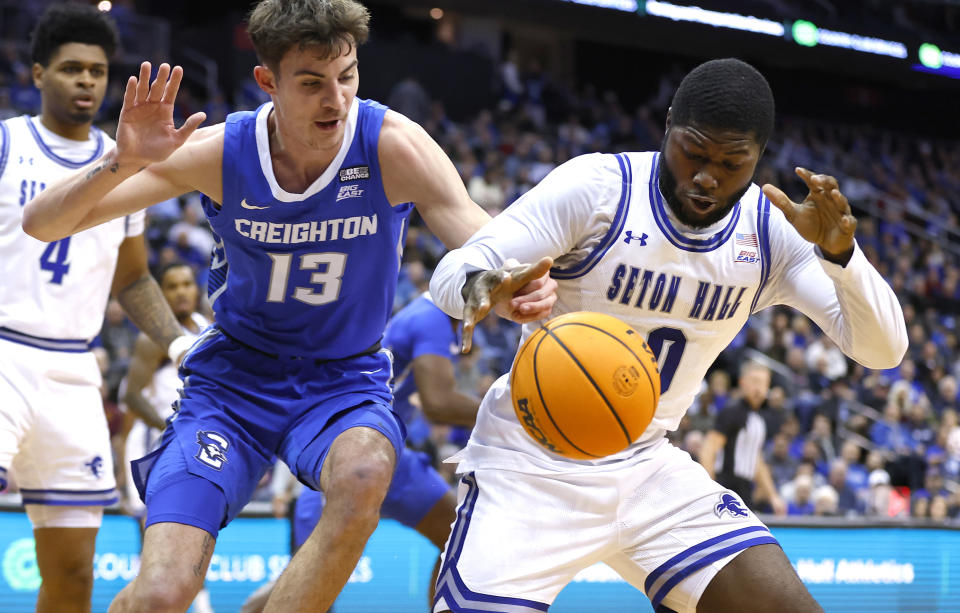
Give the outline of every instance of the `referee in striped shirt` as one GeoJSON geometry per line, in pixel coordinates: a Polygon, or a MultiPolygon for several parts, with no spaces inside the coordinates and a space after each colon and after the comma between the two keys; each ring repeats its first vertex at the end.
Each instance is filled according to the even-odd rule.
{"type": "Polygon", "coordinates": [[[742,366],[739,379],[740,400],[724,408],[717,413],[713,427],[708,433],[700,452],[700,462],[711,476],[720,484],[736,493],[748,507],[753,508],[754,482],[769,502],[776,514],[783,515],[786,511],[786,505],[776,490],[769,469],[764,461],[762,452],[766,436],[766,425],[759,412],[765,404],[771,381],[769,368],[751,360],[742,366]]]}

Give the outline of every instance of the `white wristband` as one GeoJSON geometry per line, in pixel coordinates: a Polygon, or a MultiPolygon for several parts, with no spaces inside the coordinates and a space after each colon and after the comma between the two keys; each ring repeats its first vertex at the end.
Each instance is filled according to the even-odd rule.
{"type": "Polygon", "coordinates": [[[174,339],[168,347],[167,353],[171,360],[175,365],[179,365],[179,362],[185,352],[192,346],[196,339],[193,337],[184,335],[174,339]]]}

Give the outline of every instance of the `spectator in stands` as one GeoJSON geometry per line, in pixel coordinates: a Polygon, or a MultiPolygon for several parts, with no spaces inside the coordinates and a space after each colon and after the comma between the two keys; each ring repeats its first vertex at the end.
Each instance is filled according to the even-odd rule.
{"type": "Polygon", "coordinates": [[[941,495],[938,495],[931,498],[929,506],[930,519],[936,522],[944,522],[949,518],[947,498],[941,495]]]}
{"type": "Polygon", "coordinates": [[[866,512],[867,515],[887,517],[889,513],[891,493],[890,478],[889,474],[883,469],[876,469],[870,473],[868,480],[869,488],[869,492],[867,497],[866,512]]]}
{"type": "Polygon", "coordinates": [[[817,373],[832,381],[842,378],[847,374],[847,358],[827,335],[820,335],[806,349],[805,356],[806,364],[810,371],[817,373]]]}
{"type": "Polygon", "coordinates": [[[870,429],[871,440],[881,449],[898,454],[908,454],[912,449],[913,441],[908,430],[901,421],[902,394],[899,399],[895,399],[887,404],[881,421],[876,421],[870,429]]]}
{"type": "Polygon", "coordinates": [[[783,387],[779,386],[773,386],[769,391],[765,410],[760,413],[765,421],[767,432],[767,441],[769,441],[780,431],[783,424],[787,419],[791,412],[787,405],[787,396],[783,387]]]}
{"type": "Polygon", "coordinates": [[[799,464],[798,460],[789,454],[789,448],[790,440],[787,434],[783,432],[778,432],[774,437],[767,456],[767,463],[776,488],[780,491],[783,485],[793,479],[799,464]]]}
{"type": "Polygon", "coordinates": [[[946,409],[951,409],[956,410],[958,406],[957,402],[959,397],[957,379],[951,375],[944,375],[937,383],[936,392],[932,395],[931,400],[934,409],[937,415],[941,415],[946,409]]]}
{"type": "Polygon", "coordinates": [[[837,458],[830,463],[828,482],[837,496],[836,505],[837,512],[842,515],[858,515],[863,513],[864,509],[863,501],[854,488],[850,487],[847,477],[848,467],[846,461],[841,458],[837,458]]]}
{"type": "Polygon", "coordinates": [[[796,476],[793,482],[793,500],[790,501],[787,508],[787,514],[791,516],[798,515],[813,515],[815,508],[812,498],[813,486],[813,479],[808,475],[803,474],[796,476]]]}
{"type": "Polygon", "coordinates": [[[813,424],[809,435],[808,440],[817,446],[819,451],[818,458],[826,463],[830,463],[839,456],[839,446],[838,441],[833,433],[833,428],[829,418],[822,414],[816,414],[813,420],[813,424]]]}
{"type": "Polygon", "coordinates": [[[824,485],[817,488],[813,493],[814,515],[819,516],[836,516],[841,511],[838,506],[838,495],[834,488],[829,485],[824,485]]]}
{"type": "Polygon", "coordinates": [[[855,441],[848,440],[843,443],[841,454],[846,466],[846,479],[848,487],[858,494],[868,487],[868,473],[865,467],[861,461],[861,449],[855,441]]]}

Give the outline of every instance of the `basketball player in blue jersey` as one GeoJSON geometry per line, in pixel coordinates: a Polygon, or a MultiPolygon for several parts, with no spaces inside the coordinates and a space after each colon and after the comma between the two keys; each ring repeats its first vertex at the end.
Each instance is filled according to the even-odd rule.
{"type": "MultiPolygon", "coordinates": [[[[382,344],[392,352],[395,377],[394,408],[407,425],[416,417],[417,407],[411,397],[417,393],[423,414],[433,423],[473,427],[480,399],[457,391],[455,364],[459,347],[456,322],[437,307],[426,292],[401,310],[389,321],[382,344]]],[[[391,485],[381,508],[381,517],[391,518],[417,531],[442,551],[455,517],[456,497],[452,489],[431,464],[428,455],[409,448],[403,448],[391,485]]],[[[294,546],[298,547],[306,540],[321,516],[324,504],[323,493],[304,488],[297,500],[294,515],[294,546]]],[[[267,586],[257,590],[244,605],[242,613],[259,613],[271,588],[267,586]]],[[[438,558],[427,592],[431,603],[439,564],[438,558]]]]}
{"type": "Polygon", "coordinates": [[[117,45],[117,33],[108,15],[87,4],[52,5],[37,22],[30,44],[34,84],[41,92],[41,115],[13,117],[0,122],[0,491],[7,487],[8,470],[14,473],[32,527],[41,582],[36,605],[37,612],[90,612],[95,542],[104,508],[117,500],[109,434],[100,392],[102,377],[89,343],[99,332],[111,290],[134,323],[165,351],[183,333],[147,268],[143,213],[136,213],[53,242],[41,242],[23,232],[20,224],[25,205],[49,184],[100,157],[113,140],[92,125],[107,89],[109,61],[117,45]]]}
{"type": "Polygon", "coordinates": [[[617,316],[643,334],[660,363],[661,398],[649,428],[623,452],[593,460],[573,460],[554,454],[526,433],[513,412],[508,374],[496,381],[484,398],[468,446],[455,457],[462,477],[457,520],[446,549],[436,592],[435,613],[486,610],[522,612],[546,611],[558,593],[581,569],[603,561],[648,596],[656,611],[820,611],[770,532],[736,495],[720,486],[686,453],[666,442],[665,432],[676,429],[716,356],[731,342],[751,314],[774,304],[790,304],[813,319],[851,358],[872,369],[896,367],[907,349],[907,336],[902,311],[892,291],[853,240],[856,221],[834,178],[797,168],[810,193],[797,204],[776,187],[751,182],[774,122],[773,95],[763,75],[737,59],[703,63],[684,78],[673,98],[661,152],[584,155],[563,164],[458,249],[446,255],[432,277],[431,294],[445,312],[474,324],[491,302],[486,287],[503,273],[476,272],[499,267],[506,258],[554,258],[559,312],[598,311],[617,316]]]}
{"type": "MultiPolygon", "coordinates": [[[[327,503],[323,517],[281,577],[265,610],[286,612],[326,610],[346,582],[374,528],[404,440],[403,424],[391,407],[389,356],[378,348],[395,291],[407,216],[415,205],[430,229],[449,247],[459,246],[489,219],[469,197],[451,161],[419,126],[373,101],[356,99],[358,79],[357,46],[367,38],[369,14],[354,0],[262,0],[250,13],[249,32],[262,64],[254,68],[254,78],[272,100],[257,111],[231,114],[224,123],[195,131],[205,116],[196,113],[176,130],[171,115],[183,70],[162,64],[152,85],[148,62],[127,83],[116,146],[95,163],[52,185],[24,212],[24,230],[43,240],[54,240],[192,190],[205,194],[206,214],[220,241],[211,265],[209,289],[218,324],[198,339],[180,366],[184,386],[177,414],[167,427],[159,449],[137,462],[138,483],[148,508],[140,575],[115,598],[111,611],[184,611],[201,585],[217,533],[241,510],[274,456],[279,456],[307,486],[324,491],[327,503]]],[[[532,321],[548,313],[555,298],[547,260],[506,273],[499,290],[517,296],[501,313],[519,321],[532,321]]]]}

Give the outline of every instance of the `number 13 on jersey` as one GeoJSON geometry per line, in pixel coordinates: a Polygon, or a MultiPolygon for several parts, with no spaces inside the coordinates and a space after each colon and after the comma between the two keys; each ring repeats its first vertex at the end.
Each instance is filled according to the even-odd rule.
{"type": "Polygon", "coordinates": [[[284,302],[288,296],[309,305],[316,306],[327,304],[338,299],[347,257],[346,253],[326,252],[324,253],[310,253],[299,256],[299,270],[319,270],[310,275],[309,283],[312,287],[295,287],[291,294],[288,290],[289,278],[294,254],[286,253],[266,253],[272,260],[271,273],[266,300],[270,302],[284,302]]]}

